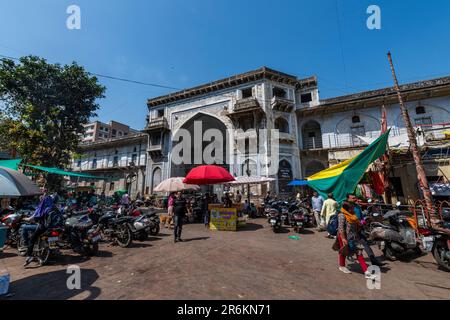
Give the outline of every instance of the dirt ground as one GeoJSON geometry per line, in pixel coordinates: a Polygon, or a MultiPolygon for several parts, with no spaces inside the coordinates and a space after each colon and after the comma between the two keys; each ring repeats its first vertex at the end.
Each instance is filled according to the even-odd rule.
{"type": "Polygon", "coordinates": [[[160,236],[145,242],[135,242],[131,248],[120,248],[101,243],[99,256],[87,259],[65,252],[54,264],[38,268],[23,269],[24,258],[17,256],[15,250],[9,248],[0,254],[0,269],[7,269],[11,275],[10,297],[5,299],[219,299],[223,300],[238,299],[450,299],[450,273],[439,270],[431,255],[410,258],[405,261],[388,262],[381,274],[381,290],[369,290],[358,265],[349,265],[354,272],[349,275],[341,273],[337,266],[337,254],[331,248],[333,241],[325,238],[324,233],[307,230],[296,240],[288,238],[294,232],[287,230],[279,234],[273,234],[265,219],[251,220],[246,229],[236,232],[217,232],[208,230],[199,224],[184,225],[183,237],[187,242],[174,244],[171,230],[162,228],[160,236]],[[66,282],[69,275],[66,268],[71,265],[78,265],[81,269],[81,290],[68,290],[66,282]]]}

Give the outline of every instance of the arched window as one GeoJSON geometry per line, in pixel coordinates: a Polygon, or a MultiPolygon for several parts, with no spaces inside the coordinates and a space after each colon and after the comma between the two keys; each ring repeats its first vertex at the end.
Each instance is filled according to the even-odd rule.
{"type": "Polygon", "coordinates": [[[417,107],[416,108],[416,113],[417,115],[421,114],[425,114],[426,112],[425,107],[423,106],[419,106],[417,107]]]}
{"type": "Polygon", "coordinates": [[[159,168],[157,168],[153,170],[152,177],[152,190],[158,186],[161,183],[162,179],[162,170],[159,168]]]}
{"type": "Polygon", "coordinates": [[[352,123],[360,123],[361,121],[359,116],[353,116],[352,119],[352,123]]]}
{"type": "Polygon", "coordinates": [[[282,133],[289,133],[289,124],[287,120],[281,117],[275,120],[275,129],[277,129],[282,133]]]}

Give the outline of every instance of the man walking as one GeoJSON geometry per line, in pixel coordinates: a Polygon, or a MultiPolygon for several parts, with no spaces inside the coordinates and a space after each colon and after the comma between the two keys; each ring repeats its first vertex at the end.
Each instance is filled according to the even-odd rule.
{"type": "Polygon", "coordinates": [[[174,214],[173,218],[174,222],[174,242],[182,242],[181,236],[184,217],[185,217],[187,210],[186,200],[182,197],[182,193],[181,192],[177,192],[175,197],[174,204],[174,208],[173,210],[174,214]]]}
{"type": "Polygon", "coordinates": [[[320,230],[321,222],[321,214],[324,202],[323,198],[315,191],[311,199],[311,202],[314,215],[316,221],[317,229],[320,230]]]}
{"type": "MultiPolygon", "coordinates": [[[[332,193],[328,193],[328,198],[323,204],[322,210],[321,212],[321,216],[325,223],[324,227],[327,228],[329,222],[331,217],[336,214],[338,206],[338,203],[335,201],[332,193]]],[[[329,239],[331,236],[329,233],[327,236],[329,239]]]]}

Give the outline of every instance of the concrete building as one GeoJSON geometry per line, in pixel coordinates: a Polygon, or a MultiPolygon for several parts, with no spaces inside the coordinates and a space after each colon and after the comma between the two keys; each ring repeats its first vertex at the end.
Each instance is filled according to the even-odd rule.
{"type": "MultiPolygon", "coordinates": [[[[151,192],[160,180],[175,176],[185,176],[194,165],[172,165],[171,156],[174,145],[172,138],[181,128],[193,132],[193,123],[198,120],[206,124],[202,129],[214,128],[224,131],[228,129],[276,129],[280,130],[279,174],[272,175],[277,181],[271,186],[277,193],[288,193],[292,190],[286,185],[290,180],[305,178],[325,168],[355,156],[372,140],[380,136],[382,104],[386,107],[388,125],[391,129],[390,145],[395,151],[392,181],[399,191],[398,196],[402,200],[411,202],[419,196],[412,158],[397,164],[397,157],[408,158],[408,141],[396,94],[391,87],[323,100],[319,100],[318,81],[315,77],[302,79],[264,67],[263,68],[164,96],[148,100],[149,112],[145,131],[149,134],[147,177],[148,188],[151,192]]],[[[447,137],[444,133],[450,126],[450,77],[402,85],[402,91],[414,125],[420,133],[420,142],[431,181],[442,180],[450,176],[446,164],[447,158],[446,149],[447,137]],[[436,156],[437,150],[443,148],[440,156],[436,156]],[[426,159],[430,154],[434,154],[433,159],[426,159]]],[[[224,165],[234,176],[247,175],[268,175],[258,155],[249,154],[247,163],[224,165]]],[[[269,140],[257,142],[268,148],[269,140]]],[[[237,138],[231,145],[239,143],[237,138]]]]}
{"type": "MultiPolygon", "coordinates": [[[[150,192],[160,180],[175,176],[184,176],[195,166],[202,163],[174,165],[171,160],[174,146],[172,138],[182,128],[194,134],[194,122],[202,121],[202,136],[208,129],[215,128],[226,136],[225,131],[240,129],[245,130],[280,129],[278,160],[280,169],[275,176],[277,180],[273,186],[279,193],[287,193],[291,191],[287,185],[293,178],[300,178],[301,169],[299,147],[299,133],[296,113],[299,109],[316,107],[319,103],[316,77],[301,79],[293,76],[264,67],[256,70],[182,91],[148,100],[149,113],[147,117],[147,126],[145,130],[149,135],[147,177],[150,192]]],[[[268,168],[262,165],[264,156],[247,148],[245,154],[247,159],[243,163],[237,162],[223,164],[233,175],[238,176],[249,174],[268,176],[268,168]]],[[[257,148],[270,149],[270,138],[257,140],[257,148]]],[[[239,138],[233,141],[227,141],[235,151],[239,138]]],[[[191,150],[193,160],[195,151],[191,150]]],[[[238,157],[235,152],[231,157],[238,157]]]]}
{"type": "Polygon", "coordinates": [[[115,121],[111,121],[107,124],[99,121],[97,121],[84,125],[85,132],[81,138],[82,143],[88,143],[100,141],[105,141],[109,139],[112,139],[124,137],[130,134],[139,132],[133,129],[132,129],[127,125],[115,121]]]}
{"type": "Polygon", "coordinates": [[[131,196],[135,197],[138,192],[142,195],[146,192],[145,188],[146,182],[146,174],[145,170],[147,161],[147,143],[148,136],[143,133],[139,133],[120,137],[106,141],[100,141],[88,143],[81,143],[79,147],[80,157],[72,160],[71,171],[89,173],[98,176],[105,177],[105,179],[97,180],[82,179],[72,178],[71,184],[81,186],[95,186],[98,193],[105,192],[106,195],[111,195],[118,190],[128,190],[131,196]]]}
{"type": "MultiPolygon", "coordinates": [[[[378,90],[363,92],[346,96],[323,100],[317,106],[298,109],[297,113],[302,169],[301,177],[305,178],[325,168],[351,158],[360,152],[372,138],[376,138],[380,135],[381,123],[381,105],[385,106],[387,114],[387,123],[391,130],[389,142],[392,153],[392,165],[391,180],[399,200],[411,203],[419,197],[419,190],[417,176],[414,163],[409,148],[409,144],[404,122],[400,110],[396,93],[391,87],[378,90]]],[[[418,141],[421,149],[427,175],[430,183],[448,182],[450,177],[449,154],[450,139],[445,133],[450,129],[450,77],[446,77],[402,85],[401,88],[411,120],[418,134],[418,141]]]]}

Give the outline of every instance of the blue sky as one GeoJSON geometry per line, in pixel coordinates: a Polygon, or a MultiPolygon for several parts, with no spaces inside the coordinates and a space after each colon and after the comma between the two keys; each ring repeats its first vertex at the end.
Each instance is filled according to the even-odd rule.
{"type": "MultiPolygon", "coordinates": [[[[179,88],[186,88],[265,66],[301,77],[318,75],[321,98],[326,98],[354,92],[388,86],[392,84],[386,53],[392,51],[400,82],[408,82],[450,74],[450,1],[442,0],[389,1],[385,0],[293,0],[289,1],[243,0],[70,0],[0,0],[0,54],[18,57],[23,55],[34,54],[47,58],[50,62],[69,63],[74,60],[92,72],[179,88]],[[73,3],[81,8],[82,30],[67,30],[66,25],[66,8],[73,3]],[[371,3],[381,7],[382,30],[369,30],[366,26],[366,9],[371,3]]],[[[106,98],[100,101],[99,118],[104,121],[112,119],[124,122],[139,130],[144,126],[146,113],[146,99],[171,92],[169,90],[104,79],[99,79],[107,87],[106,98]]]]}

